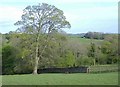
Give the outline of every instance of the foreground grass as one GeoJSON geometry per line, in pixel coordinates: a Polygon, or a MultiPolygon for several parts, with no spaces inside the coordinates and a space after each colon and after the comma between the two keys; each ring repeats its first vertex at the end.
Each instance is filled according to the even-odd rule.
{"type": "Polygon", "coordinates": [[[42,74],[34,75],[30,74],[26,75],[4,75],[2,78],[2,82],[3,80],[2,84],[5,85],[117,85],[118,83],[118,73],[116,72],[111,72],[113,73],[108,73],[92,74],[85,73],[69,74],[42,74]]]}
{"type": "Polygon", "coordinates": [[[2,86],[2,76],[0,74],[0,87],[2,86]]]}

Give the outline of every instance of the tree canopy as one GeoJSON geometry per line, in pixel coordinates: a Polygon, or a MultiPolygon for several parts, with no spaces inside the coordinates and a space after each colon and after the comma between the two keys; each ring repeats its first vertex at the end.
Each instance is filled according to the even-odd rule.
{"type": "Polygon", "coordinates": [[[30,44],[35,44],[35,62],[33,73],[36,74],[37,74],[38,63],[40,58],[41,58],[44,51],[47,47],[47,43],[49,42],[50,38],[50,33],[56,30],[56,31],[60,31],[58,30],[65,28],[70,28],[71,26],[70,24],[66,19],[64,15],[62,10],[59,9],[54,6],[46,4],[47,3],[44,3],[40,4],[31,6],[27,6],[23,11],[23,15],[21,16],[21,20],[15,23],[15,25],[21,25],[20,28],[17,29],[17,32],[23,34],[30,34],[34,35],[34,39],[35,41],[30,44]],[[44,44],[44,45],[41,49],[40,44],[41,40],[44,44]],[[42,39],[43,37],[47,37],[43,39],[42,39]]]}

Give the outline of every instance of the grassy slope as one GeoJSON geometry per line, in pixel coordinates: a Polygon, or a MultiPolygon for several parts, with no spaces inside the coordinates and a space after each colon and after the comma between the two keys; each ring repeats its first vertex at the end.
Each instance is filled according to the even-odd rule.
{"type": "Polygon", "coordinates": [[[99,45],[103,40],[91,39],[83,38],[77,37],[73,36],[75,37],[69,37],[72,39],[81,41],[80,42],[80,43],[85,45],[86,44],[87,45],[91,43],[92,42],[99,45]]]}
{"type": "Polygon", "coordinates": [[[77,37],[73,36],[75,37],[72,36],[71,38],[69,35],[69,39],[72,41],[68,43],[72,43],[71,42],[73,43],[73,41],[75,45],[76,43],[80,45],[77,46],[79,46],[78,49],[80,49],[82,54],[85,54],[86,55],[87,50],[88,52],[88,47],[90,47],[91,42],[95,44],[96,46],[97,47],[102,45],[103,40],[90,39],[77,37]]]}
{"type": "Polygon", "coordinates": [[[113,73],[109,73],[93,74],[82,73],[72,74],[47,74],[31,75],[32,74],[26,75],[7,75],[3,76],[3,85],[117,85],[118,83],[118,73],[116,72],[111,72],[113,73]]]}

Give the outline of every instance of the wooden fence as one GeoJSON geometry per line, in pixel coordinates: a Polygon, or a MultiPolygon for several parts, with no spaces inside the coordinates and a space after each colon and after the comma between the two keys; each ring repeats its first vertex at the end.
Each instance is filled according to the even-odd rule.
{"type": "Polygon", "coordinates": [[[114,72],[118,71],[118,65],[95,65],[97,66],[92,66],[88,67],[87,72],[90,73],[94,73],[107,72],[114,72]]]}

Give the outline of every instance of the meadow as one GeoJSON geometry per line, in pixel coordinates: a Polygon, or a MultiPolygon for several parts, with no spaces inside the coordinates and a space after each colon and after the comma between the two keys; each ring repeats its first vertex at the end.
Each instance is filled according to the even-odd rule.
{"type": "Polygon", "coordinates": [[[118,73],[116,72],[110,72],[108,73],[99,73],[95,74],[87,73],[81,73],[65,74],[59,74],[55,73],[45,74],[31,75],[33,74],[16,75],[3,75],[2,78],[2,84],[5,85],[118,85],[118,73]]]}

